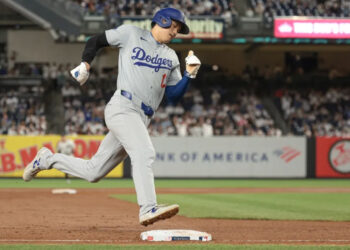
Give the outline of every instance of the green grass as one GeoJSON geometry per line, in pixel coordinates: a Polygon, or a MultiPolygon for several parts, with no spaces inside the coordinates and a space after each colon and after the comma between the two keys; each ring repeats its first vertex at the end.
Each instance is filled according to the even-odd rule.
{"type": "MultiPolygon", "coordinates": [[[[157,188],[175,188],[179,187],[184,188],[206,188],[225,187],[248,188],[271,187],[350,187],[350,181],[345,179],[306,179],[288,180],[290,179],[282,180],[267,180],[259,179],[255,180],[247,179],[216,179],[212,180],[208,179],[199,179],[195,180],[189,179],[156,179],[155,183],[157,188]]],[[[63,179],[41,179],[37,178],[30,182],[25,182],[21,179],[13,178],[0,178],[0,188],[62,188],[66,187],[77,188],[133,188],[134,186],[132,180],[128,179],[104,179],[97,183],[90,183],[84,180],[72,178],[70,185],[63,179]]]]}
{"type": "Polygon", "coordinates": [[[350,246],[328,245],[319,246],[301,245],[294,246],[282,245],[228,245],[205,243],[201,243],[199,244],[170,245],[161,244],[161,245],[154,244],[150,245],[126,245],[122,246],[104,245],[0,245],[0,250],[105,250],[124,249],[131,250],[135,249],[156,250],[168,250],[166,249],[175,250],[193,249],[196,250],[218,250],[222,249],[243,250],[310,250],[327,250],[331,249],[342,250],[348,250],[350,246]]]}
{"type": "MultiPolygon", "coordinates": [[[[228,193],[216,194],[212,193],[208,194],[158,194],[158,203],[178,203],[181,207],[180,214],[190,217],[215,218],[246,219],[296,220],[318,220],[341,221],[350,221],[350,193],[279,193],[228,193]]],[[[226,187],[247,188],[272,187],[285,188],[294,187],[320,187],[324,188],[331,187],[350,187],[350,181],[343,179],[338,180],[334,179],[290,180],[238,180],[234,179],[214,180],[210,180],[206,179],[202,180],[178,180],[160,179],[156,181],[156,187],[161,188],[175,188],[179,187],[186,188],[197,188],[226,187]]],[[[97,183],[92,183],[79,179],[72,179],[70,184],[63,179],[36,179],[29,183],[25,182],[20,179],[0,179],[0,188],[114,188],[134,188],[132,180],[128,179],[105,179],[97,183]]],[[[136,202],[136,195],[114,195],[114,197],[132,202],[136,202]]]]}
{"type": "MultiPolygon", "coordinates": [[[[176,203],[180,205],[180,214],[188,217],[205,218],[247,219],[285,220],[316,220],[339,221],[350,221],[350,193],[248,193],[243,194],[157,194],[158,202],[170,204],[176,203]]],[[[111,195],[119,199],[136,202],[135,195],[119,195],[111,195]]]]}
{"type": "MultiPolygon", "coordinates": [[[[256,219],[321,220],[350,221],[350,193],[258,193],[232,194],[224,193],[222,194],[158,194],[158,203],[177,203],[181,205],[180,214],[190,217],[209,217],[218,218],[218,214],[222,218],[245,219],[256,219]]],[[[322,245],[318,246],[304,245],[227,245],[211,242],[195,244],[156,244],[152,243],[143,245],[80,245],[76,244],[66,245],[49,244],[45,245],[27,244],[0,244],[0,250],[47,250],[81,250],[140,249],[156,249],[185,250],[189,249],[200,250],[204,249],[261,250],[326,250],[330,249],[341,250],[350,249],[350,245],[322,245]]],[[[335,188],[344,187],[350,187],[350,181],[345,179],[280,180],[251,180],[239,179],[209,180],[205,179],[197,180],[176,180],[160,179],[156,181],[156,188],[209,188],[222,187],[245,188],[274,187],[278,188],[307,187],[324,188],[331,187],[335,188]]],[[[36,179],[28,183],[20,179],[0,178],[0,188],[128,188],[134,188],[132,180],[126,179],[105,179],[97,183],[91,183],[78,179],[72,179],[70,184],[63,179],[36,179]]],[[[112,195],[114,197],[136,203],[136,195],[112,195]]]]}

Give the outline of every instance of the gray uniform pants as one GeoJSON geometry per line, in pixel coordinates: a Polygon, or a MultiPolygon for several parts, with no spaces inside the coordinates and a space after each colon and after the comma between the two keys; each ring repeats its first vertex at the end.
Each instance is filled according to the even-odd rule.
{"type": "Polygon", "coordinates": [[[105,119],[109,132],[102,141],[97,152],[90,160],[86,160],[62,154],[54,154],[50,159],[49,163],[52,167],[61,171],[86,180],[90,182],[96,182],[106,175],[129,155],[131,160],[133,178],[136,191],[138,204],[140,205],[140,215],[144,214],[157,204],[156,197],[152,164],[155,158],[155,151],[147,130],[150,120],[143,112],[143,111],[128,99],[120,95],[120,91],[117,91],[105,108],[105,119]]]}

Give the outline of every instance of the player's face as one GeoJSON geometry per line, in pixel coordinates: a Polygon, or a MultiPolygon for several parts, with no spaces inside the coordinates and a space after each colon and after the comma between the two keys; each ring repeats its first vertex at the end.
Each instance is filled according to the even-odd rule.
{"type": "Polygon", "coordinates": [[[172,21],[172,23],[170,27],[169,28],[165,28],[161,29],[159,36],[160,40],[162,40],[158,42],[165,43],[169,43],[172,39],[176,37],[181,28],[181,23],[180,23],[176,21],[172,21]]]}

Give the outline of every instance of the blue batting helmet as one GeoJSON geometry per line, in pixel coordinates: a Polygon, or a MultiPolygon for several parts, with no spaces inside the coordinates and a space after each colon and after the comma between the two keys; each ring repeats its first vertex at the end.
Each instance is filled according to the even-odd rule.
{"type": "Polygon", "coordinates": [[[184,34],[188,34],[189,32],[189,28],[186,24],[185,21],[185,17],[183,13],[181,11],[174,8],[166,8],[159,10],[154,16],[151,23],[157,23],[160,27],[164,28],[168,28],[171,26],[172,20],[178,21],[182,24],[179,33],[184,34]]]}

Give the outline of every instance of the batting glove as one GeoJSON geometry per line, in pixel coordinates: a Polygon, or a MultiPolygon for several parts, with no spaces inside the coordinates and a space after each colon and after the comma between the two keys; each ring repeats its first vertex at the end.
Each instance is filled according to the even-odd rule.
{"type": "Polygon", "coordinates": [[[201,61],[195,56],[193,51],[191,50],[190,50],[187,57],[185,58],[186,66],[186,70],[188,73],[190,78],[196,78],[196,76],[201,65],[201,61]]]}
{"type": "Polygon", "coordinates": [[[76,81],[80,83],[81,86],[88,80],[89,76],[89,71],[88,71],[84,62],[81,63],[81,64],[72,70],[70,71],[71,75],[76,81]]]}

